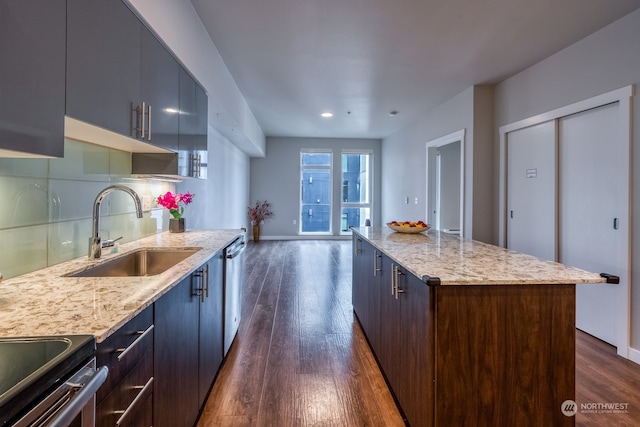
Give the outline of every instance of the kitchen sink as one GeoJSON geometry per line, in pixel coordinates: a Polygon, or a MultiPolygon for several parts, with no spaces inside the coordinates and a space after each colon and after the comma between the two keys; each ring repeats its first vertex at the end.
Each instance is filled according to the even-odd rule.
{"type": "Polygon", "coordinates": [[[66,276],[73,277],[117,277],[150,276],[160,274],[202,249],[195,247],[186,247],[184,248],[145,248],[139,249],[82,271],[69,274],[66,276]]]}

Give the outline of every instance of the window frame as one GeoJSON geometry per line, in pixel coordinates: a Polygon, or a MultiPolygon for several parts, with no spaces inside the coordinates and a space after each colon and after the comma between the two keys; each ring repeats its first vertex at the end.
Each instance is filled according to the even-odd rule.
{"type": "MultiPolygon", "coordinates": [[[[358,203],[344,202],[342,195],[342,193],[340,199],[340,205],[338,213],[339,218],[342,219],[342,213],[344,208],[368,208],[370,213],[369,218],[372,224],[374,220],[373,208],[374,202],[374,172],[373,168],[374,162],[374,152],[370,149],[342,149],[340,155],[340,188],[342,189],[343,184],[342,175],[345,166],[344,161],[344,155],[356,154],[359,155],[368,155],[368,186],[367,191],[369,195],[369,203],[358,203]]],[[[340,235],[351,235],[352,233],[350,229],[343,231],[341,222],[340,227],[340,235]]]]}
{"type": "Polygon", "coordinates": [[[299,208],[298,206],[299,218],[298,235],[310,236],[317,235],[333,235],[333,227],[334,205],[333,195],[334,177],[334,154],[332,149],[312,148],[313,149],[301,148],[299,156],[299,180],[300,184],[299,189],[299,208]],[[308,169],[317,170],[329,170],[329,192],[328,196],[329,204],[329,227],[328,231],[303,231],[303,222],[302,218],[303,212],[303,187],[302,183],[303,179],[303,171],[308,169]],[[303,165],[303,158],[304,154],[330,154],[330,161],[328,166],[322,165],[303,165]]]}

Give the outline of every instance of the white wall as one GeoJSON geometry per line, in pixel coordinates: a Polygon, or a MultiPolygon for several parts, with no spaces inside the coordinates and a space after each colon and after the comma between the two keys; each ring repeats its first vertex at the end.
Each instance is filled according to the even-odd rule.
{"type": "Polygon", "coordinates": [[[233,228],[246,227],[248,223],[246,211],[249,192],[249,155],[263,156],[265,151],[265,137],[207,32],[189,1],[181,0],[127,0],[139,16],[147,23],[178,59],[200,83],[208,94],[209,119],[207,180],[187,180],[175,186],[179,192],[191,191],[197,194],[193,204],[188,207],[185,216],[189,220],[187,228],[233,228]]]}
{"type": "MultiPolygon", "coordinates": [[[[333,196],[332,200],[335,206],[339,206],[341,190],[340,169],[340,157],[342,149],[368,149],[373,151],[374,173],[373,212],[373,222],[380,225],[380,173],[379,175],[381,161],[380,148],[381,141],[374,139],[341,139],[319,138],[271,138],[267,138],[267,155],[263,158],[251,158],[251,184],[250,199],[252,205],[257,200],[267,200],[271,202],[275,216],[267,221],[261,229],[261,236],[267,239],[272,238],[292,238],[298,236],[300,216],[299,210],[300,190],[300,150],[319,148],[332,150],[334,162],[333,196]],[[298,221],[294,226],[293,220],[298,221]]],[[[335,208],[332,220],[334,235],[339,235],[340,217],[335,208]]]]}
{"type": "MultiPolygon", "coordinates": [[[[496,114],[495,119],[496,128],[526,118],[631,84],[637,85],[640,81],[640,49],[638,45],[640,38],[640,9],[567,48],[497,85],[495,91],[496,114]]],[[[632,182],[632,212],[640,212],[640,138],[640,102],[637,96],[633,100],[632,182]]],[[[631,313],[631,346],[636,349],[640,349],[640,267],[640,258],[635,255],[632,259],[631,284],[632,288],[631,313]]],[[[640,254],[640,215],[632,215],[633,244],[632,253],[640,254]]]]}

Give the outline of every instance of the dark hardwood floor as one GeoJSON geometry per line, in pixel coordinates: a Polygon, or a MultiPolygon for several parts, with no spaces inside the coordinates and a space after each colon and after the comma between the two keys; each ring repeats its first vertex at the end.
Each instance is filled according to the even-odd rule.
{"type": "MultiPolygon", "coordinates": [[[[198,423],[198,427],[213,426],[400,426],[404,423],[352,311],[351,298],[351,241],[262,241],[256,244],[250,242],[245,253],[245,263],[242,319],[238,335],[220,372],[198,423]]],[[[579,331],[577,335],[576,378],[577,426],[640,426],[640,370],[640,366],[618,357],[612,347],[579,331]],[[593,408],[606,403],[625,403],[627,413],[605,413],[593,408]],[[593,412],[580,408],[585,403],[593,412]]]]}

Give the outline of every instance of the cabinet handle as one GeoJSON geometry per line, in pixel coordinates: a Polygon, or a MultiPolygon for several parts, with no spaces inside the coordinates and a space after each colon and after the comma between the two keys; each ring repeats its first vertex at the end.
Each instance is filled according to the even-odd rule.
{"type": "Polygon", "coordinates": [[[394,296],[395,294],[395,277],[396,267],[392,262],[391,267],[392,267],[391,282],[391,295],[394,296]]]}
{"type": "Polygon", "coordinates": [[[141,114],[140,112],[141,120],[141,139],[144,139],[145,135],[145,103],[146,102],[142,101],[141,108],[141,114]]]}
{"type": "Polygon", "coordinates": [[[140,335],[127,347],[123,348],[116,349],[115,352],[120,352],[117,358],[118,362],[119,361],[126,356],[125,355],[141,341],[150,333],[154,330],[154,324],[152,324],[144,331],[138,331],[135,333],[140,335]]]}
{"type": "MultiPolygon", "coordinates": [[[[151,127],[152,129],[151,120],[152,113],[151,109],[151,106],[149,105],[147,109],[148,123],[147,140],[151,141],[151,127]]],[[[144,139],[144,134],[143,137],[144,139]]]]}
{"type": "Polygon", "coordinates": [[[205,268],[204,269],[204,285],[205,285],[204,289],[205,297],[208,298],[209,296],[209,264],[206,264],[205,268]]]}
{"type": "Polygon", "coordinates": [[[398,269],[397,265],[396,267],[395,292],[395,297],[397,301],[399,297],[399,293],[404,293],[404,290],[399,288],[399,276],[401,275],[405,275],[398,269]]]}
{"type": "Polygon", "coordinates": [[[196,295],[200,296],[201,302],[204,303],[206,298],[208,298],[209,294],[209,266],[207,263],[206,266],[196,271],[192,276],[200,278],[201,284],[196,290],[196,295]]]}
{"type": "Polygon", "coordinates": [[[152,388],[154,379],[155,378],[151,377],[144,386],[135,386],[134,389],[141,389],[129,406],[124,410],[113,411],[115,415],[121,415],[116,422],[117,427],[118,426],[127,424],[125,422],[126,419],[136,406],[138,402],[142,400],[146,393],[152,388]]]}
{"type": "Polygon", "coordinates": [[[382,271],[382,269],[377,267],[377,259],[382,257],[377,252],[377,250],[374,250],[374,261],[373,276],[376,277],[378,272],[382,271]]]}

